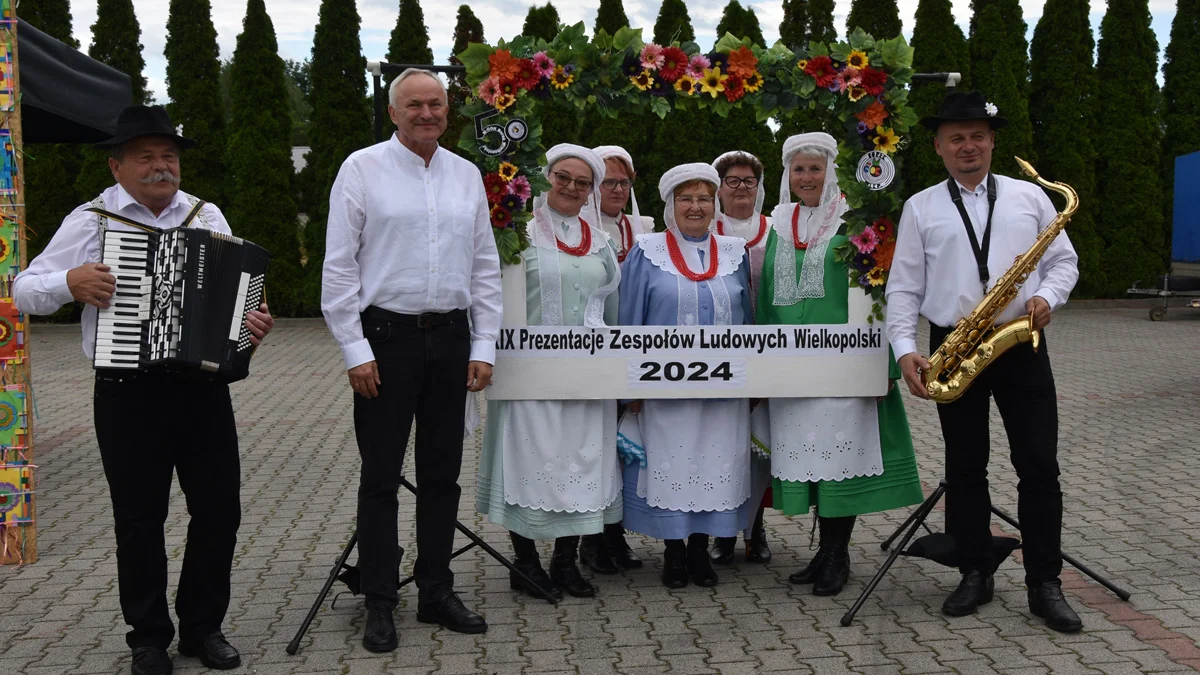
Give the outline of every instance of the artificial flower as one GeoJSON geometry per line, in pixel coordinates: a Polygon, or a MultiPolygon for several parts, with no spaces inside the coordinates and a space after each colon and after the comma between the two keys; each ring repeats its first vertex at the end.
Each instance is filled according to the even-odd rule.
{"type": "Polygon", "coordinates": [[[496,51],[489,57],[490,71],[490,75],[499,79],[508,78],[514,78],[518,73],[520,68],[518,59],[512,56],[511,51],[501,49],[496,51]]]}
{"type": "Polygon", "coordinates": [[[860,100],[869,93],[867,91],[864,87],[857,85],[852,85],[847,88],[847,93],[848,97],[851,102],[856,102],[860,100]]]}
{"type": "Polygon", "coordinates": [[[847,66],[838,73],[836,80],[840,91],[845,91],[848,87],[860,85],[859,70],[851,66],[847,66]]]}
{"type": "Polygon", "coordinates": [[[631,83],[641,91],[645,91],[651,87],[654,83],[654,79],[650,71],[645,69],[637,75],[630,78],[631,83]]]}
{"type": "Polygon", "coordinates": [[[494,107],[498,110],[502,112],[516,103],[516,97],[512,94],[500,93],[502,94],[497,95],[495,100],[494,107]]]}
{"type": "Polygon", "coordinates": [[[655,70],[661,67],[664,63],[664,52],[663,47],[654,43],[647,43],[640,52],[640,60],[642,67],[646,70],[655,70]]]}
{"type": "Polygon", "coordinates": [[[859,69],[863,68],[869,65],[869,60],[866,54],[859,50],[852,50],[847,59],[847,66],[859,69]]]}
{"type": "Polygon", "coordinates": [[[517,211],[523,208],[525,202],[518,196],[507,192],[501,199],[498,205],[510,213],[517,211]]]}
{"type": "Polygon", "coordinates": [[[884,270],[890,270],[892,263],[896,245],[895,240],[880,242],[874,253],[875,260],[877,266],[884,270]]]}
{"type": "Polygon", "coordinates": [[[809,61],[806,59],[799,59],[797,63],[797,69],[802,71],[806,71],[809,61]]]}
{"type": "Polygon", "coordinates": [[[498,95],[508,95],[515,96],[518,90],[516,84],[513,80],[506,78],[499,78],[499,90],[498,95]]]}
{"type": "Polygon", "coordinates": [[[509,162],[501,162],[498,168],[497,172],[500,177],[507,182],[515,178],[519,170],[517,166],[509,162]]]}
{"type": "Polygon", "coordinates": [[[648,91],[653,96],[663,97],[668,96],[672,88],[672,84],[665,81],[660,77],[652,78],[652,84],[648,91]]]}
{"type": "Polygon", "coordinates": [[[479,84],[478,93],[479,98],[489,105],[494,105],[496,96],[500,93],[500,83],[496,77],[489,77],[479,84]]]}
{"type": "Polygon", "coordinates": [[[831,59],[827,56],[818,56],[808,61],[804,71],[814,78],[818,87],[827,88],[836,80],[837,73],[833,66],[831,59]]]}
{"type": "Polygon", "coordinates": [[[563,90],[570,86],[574,81],[574,75],[566,72],[565,73],[562,65],[556,65],[551,81],[553,87],[559,90],[563,90]]]}
{"type": "Polygon", "coordinates": [[[691,95],[695,93],[698,87],[695,79],[693,79],[691,75],[685,74],[675,81],[674,85],[674,89],[684,95],[691,95]]]}
{"type": "Polygon", "coordinates": [[[750,49],[743,45],[736,50],[731,51],[728,55],[728,70],[729,74],[738,76],[744,80],[755,73],[758,62],[758,60],[750,49]]]}
{"type": "Polygon", "coordinates": [[[498,204],[503,196],[507,193],[507,183],[498,173],[492,172],[484,176],[484,181],[485,192],[488,202],[492,204],[498,204]]]}
{"type": "Polygon", "coordinates": [[[870,281],[867,274],[860,274],[856,280],[858,285],[863,288],[868,288],[870,285],[870,281]]]}
{"type": "Polygon", "coordinates": [[[723,75],[719,67],[704,70],[700,84],[702,93],[708,93],[715,99],[718,94],[725,91],[725,84],[728,79],[727,75],[723,75]]]}
{"type": "Polygon", "coordinates": [[[531,59],[521,59],[518,61],[519,67],[519,71],[517,75],[513,80],[514,84],[519,88],[528,90],[536,86],[538,82],[541,78],[541,74],[536,65],[531,59]]]}
{"type": "Polygon", "coordinates": [[[511,214],[499,204],[494,204],[490,210],[490,219],[494,227],[499,228],[506,228],[511,222],[511,214]]]}
{"type": "Polygon", "coordinates": [[[723,72],[728,73],[728,57],[724,54],[715,51],[705,55],[709,61],[711,68],[720,68],[723,72]]]}
{"type": "Polygon", "coordinates": [[[886,72],[868,67],[861,70],[859,77],[861,86],[865,88],[868,93],[873,96],[878,96],[883,93],[888,77],[886,72]]]}
{"type": "Polygon", "coordinates": [[[763,76],[759,72],[755,72],[751,76],[744,79],[743,83],[747,93],[752,93],[758,91],[763,86],[764,82],[763,76]]]}
{"type": "Polygon", "coordinates": [[[868,254],[859,253],[852,256],[851,264],[861,273],[866,273],[875,266],[875,260],[868,254]]]}
{"type": "Polygon", "coordinates": [[[555,61],[547,55],[545,51],[540,51],[533,56],[532,60],[539,74],[543,77],[549,77],[554,73],[555,61]]]}
{"type": "Polygon", "coordinates": [[[998,114],[998,110],[997,106],[990,102],[986,102],[985,105],[985,112],[990,116],[995,116],[998,114]]]}
{"type": "Polygon", "coordinates": [[[860,233],[849,238],[852,244],[853,243],[860,253],[872,253],[879,243],[878,235],[873,228],[867,227],[860,233]]]}
{"type": "Polygon", "coordinates": [[[887,242],[894,239],[895,227],[892,221],[888,217],[884,217],[877,220],[872,223],[872,227],[876,232],[881,242],[887,242]]]}
{"type": "Polygon", "coordinates": [[[886,272],[880,267],[876,266],[869,271],[866,275],[872,287],[880,286],[884,284],[886,280],[886,272]]]}
{"type": "Polygon", "coordinates": [[[537,98],[541,100],[547,100],[550,96],[551,90],[550,79],[547,77],[542,77],[534,87],[530,89],[530,93],[537,98]]]}
{"type": "Polygon", "coordinates": [[[687,74],[693,79],[698,81],[702,79],[704,70],[710,68],[711,64],[708,58],[701,54],[697,54],[690,57],[687,74]]]}
{"type": "Polygon", "coordinates": [[[517,196],[524,200],[528,200],[531,196],[531,186],[526,176],[518,176],[507,183],[506,192],[517,196]]]}
{"type": "Polygon", "coordinates": [[[644,70],[639,57],[635,54],[631,54],[626,56],[622,63],[621,68],[623,74],[627,77],[634,77],[644,70]]]}
{"type": "Polygon", "coordinates": [[[879,126],[876,129],[876,136],[874,139],[876,149],[885,153],[891,153],[896,151],[899,138],[892,129],[879,126]]]}
{"type": "Polygon", "coordinates": [[[855,114],[855,117],[870,128],[882,125],[883,121],[890,116],[885,106],[877,100],[870,104],[863,110],[855,114]]]}
{"type": "Polygon", "coordinates": [[[576,68],[575,64],[568,63],[563,66],[563,71],[568,74],[574,73],[576,68]]]}
{"type": "Polygon", "coordinates": [[[684,75],[687,71],[689,60],[687,54],[679,47],[671,46],[663,49],[663,62],[658,71],[658,77],[666,82],[670,83],[674,82],[684,75]]]}
{"type": "Polygon", "coordinates": [[[730,75],[726,81],[724,95],[729,102],[735,102],[742,98],[745,94],[744,83],[741,77],[734,75],[730,75]]]}

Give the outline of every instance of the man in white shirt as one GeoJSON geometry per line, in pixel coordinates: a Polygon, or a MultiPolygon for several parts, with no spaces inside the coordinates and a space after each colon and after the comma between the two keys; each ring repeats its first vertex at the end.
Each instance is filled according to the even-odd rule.
{"type": "MultiPolygon", "coordinates": [[[[230,600],[230,575],[240,516],[240,470],[237,432],[227,384],[167,372],[96,367],[94,412],[97,440],[113,504],[120,603],[129,630],[125,639],[133,651],[133,675],[166,675],[174,668],[166,651],[176,634],[167,603],[167,559],[163,529],[168,511],[173,471],[187,499],[190,522],[175,607],[180,623],[179,653],[199,657],[207,667],[224,670],[240,666],[240,656],[219,631],[230,600]]],[[[189,225],[227,234],[232,232],[219,209],[180,190],[180,151],[196,144],[178,133],[163,107],[131,106],[121,112],[115,136],[101,145],[110,150],[109,166],[117,183],[67,216],[44,251],[14,280],[14,302],[23,313],[49,315],[71,300],[87,303],[82,316],[83,352],[92,360],[96,344],[98,311],[113,302],[116,280],[108,266],[101,264],[101,227],[114,231],[136,231],[128,222],[163,229],[189,225]]],[[[265,304],[248,314],[246,323],[256,348],[274,324],[265,304]]]]}
{"type": "MultiPolygon", "coordinates": [[[[970,313],[989,289],[1057,216],[1056,208],[1037,184],[989,173],[996,129],[1007,123],[979,92],[948,94],[938,114],[921,120],[935,135],[935,146],[951,177],[911,197],[905,205],[887,288],[887,332],[910,392],[920,398],[928,398],[920,370],[930,367],[914,342],[919,313],[931,322],[930,352],[937,349],[959,320],[970,313]]],[[[987,474],[989,451],[989,400],[994,397],[1009,439],[1011,461],[1018,475],[1019,515],[1030,610],[1058,632],[1077,632],[1083,624],[1063,596],[1060,584],[1062,499],[1057,458],[1058,417],[1055,387],[1043,331],[1039,351],[1024,343],[1008,350],[984,371],[957,401],[937,405],[946,449],[946,526],[960,555],[963,580],[943,604],[943,613],[953,616],[968,615],[992,599],[994,569],[987,474]]],[[[1065,231],[1054,240],[1013,301],[998,317],[999,324],[1030,313],[1034,328],[1041,331],[1051,321],[1051,311],[1064,305],[1078,278],[1077,257],[1065,231]]]]}
{"type": "Polygon", "coordinates": [[[502,314],[500,271],[481,174],[474,165],[437,145],[447,126],[447,95],[441,80],[429,71],[408,69],[391,83],[389,113],[398,130],[389,140],[353,153],[342,166],[331,191],[321,307],[331,332],[340,346],[354,395],[355,432],[362,462],[357,517],[360,577],[368,612],[363,644],[371,652],[391,651],[398,645],[392,613],[398,602],[397,496],[405,447],[416,418],[417,547],[419,555],[413,571],[419,591],[417,619],[467,633],[482,633],[488,628],[482,617],[466,609],[454,591],[450,561],[460,494],[458,482],[462,458],[466,391],[478,392],[489,384],[502,314]]]}

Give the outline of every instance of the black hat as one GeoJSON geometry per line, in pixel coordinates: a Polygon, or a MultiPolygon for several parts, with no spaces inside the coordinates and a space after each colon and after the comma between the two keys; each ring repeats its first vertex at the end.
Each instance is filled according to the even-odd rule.
{"type": "Polygon", "coordinates": [[[937,114],[923,118],[920,123],[934,133],[943,122],[956,121],[987,120],[993,130],[1005,127],[1008,123],[1007,119],[993,114],[996,107],[992,106],[993,113],[988,112],[988,104],[981,93],[977,91],[966,93],[954,91],[946,95],[937,114]]]}
{"type": "Polygon", "coordinates": [[[122,144],[136,137],[152,135],[169,137],[178,144],[181,150],[196,146],[196,141],[180,136],[163,106],[153,106],[135,105],[124,108],[119,115],[116,131],[110,139],[96,144],[101,147],[110,147],[122,144]]]}

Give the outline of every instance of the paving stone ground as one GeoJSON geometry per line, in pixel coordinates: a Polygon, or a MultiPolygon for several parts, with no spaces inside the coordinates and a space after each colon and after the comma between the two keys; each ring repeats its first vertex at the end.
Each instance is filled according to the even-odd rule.
{"type": "MultiPolygon", "coordinates": [[[[1060,394],[1060,450],[1065,496],[1064,549],[1134,594],[1127,604],[1072,570],[1063,574],[1068,596],[1085,620],[1085,632],[1070,637],[1051,632],[1028,613],[1019,562],[1007,561],[998,572],[996,600],[973,616],[949,620],[938,609],[957,580],[956,572],[927,561],[901,558],[849,627],[838,623],[887,554],[878,545],[908,515],[907,509],[863,517],[854,533],[852,581],[837,598],[819,598],[785,580],[810,557],[810,518],[792,519],[767,511],[773,563],[722,568],[719,587],[667,590],[659,584],[661,544],[635,536],[631,541],[648,563],[641,571],[593,579],[600,592],[595,599],[568,598],[556,607],[510,592],[505,569],[476,548],[453,563],[463,601],[485,615],[491,628],[484,636],[460,635],[415,621],[416,588],[403,588],[398,613],[401,646],[391,655],[369,654],[359,644],[364,621],[361,598],[344,595],[332,609],[327,601],[294,657],[284,652],[353,529],[359,464],[351,427],[350,394],[335,345],[319,320],[281,321],[257,357],[252,378],[233,387],[241,441],[243,518],[233,573],[233,597],[224,632],[243,654],[245,673],[680,673],[1134,673],[1200,670],[1200,390],[1200,311],[1175,309],[1163,323],[1148,322],[1144,309],[1060,311],[1047,336],[1060,394]]],[[[119,610],[110,505],[91,420],[92,373],[79,348],[78,327],[35,327],[32,344],[37,409],[39,562],[0,570],[0,662],[6,672],[42,674],[129,672],[129,657],[119,610]]],[[[905,395],[926,491],[937,485],[944,465],[934,407],[905,395]]],[[[466,453],[460,519],[507,553],[506,532],[472,512],[478,441],[466,453]]],[[[1007,443],[994,413],[992,493],[995,504],[1015,514],[1015,478],[1005,459],[1007,443]]],[[[187,523],[183,499],[176,488],[167,527],[172,589],[177,582],[187,523]]],[[[413,541],[413,500],[403,496],[399,527],[405,548],[413,541]]],[[[197,660],[176,656],[176,673],[203,672],[197,660]]],[[[130,427],[149,411],[129,410],[130,427]]],[[[940,510],[929,521],[940,530],[940,510]]]]}

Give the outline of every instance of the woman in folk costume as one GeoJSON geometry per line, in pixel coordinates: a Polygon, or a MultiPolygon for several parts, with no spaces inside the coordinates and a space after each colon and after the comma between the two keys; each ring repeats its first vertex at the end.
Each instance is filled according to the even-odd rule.
{"type": "MultiPolygon", "coordinates": [[[[909,428],[899,390],[893,384],[901,375],[893,358],[889,366],[889,392],[881,398],[777,398],[771,400],[770,431],[774,507],[789,515],[806,513],[815,505],[820,529],[820,548],[807,567],[789,577],[790,583],[813,584],[814,595],[839,594],[849,577],[849,541],[856,516],[916,504],[923,500],[909,428]]],[[[865,321],[872,301],[861,289],[850,288],[847,264],[835,260],[835,249],[848,240],[840,230],[847,206],[836,181],[837,142],[826,133],[807,133],[788,138],[784,145],[780,203],[774,211],[756,307],[759,324],[842,324],[865,321]],[[792,192],[800,199],[791,204],[792,192]]]]}
{"type": "Polygon", "coordinates": [[[631,156],[624,148],[613,145],[594,147],[594,152],[603,159],[606,172],[600,184],[600,217],[602,229],[613,239],[622,263],[634,243],[637,235],[654,231],[654,220],[648,216],[641,216],[633,186],[636,180],[636,174],[631,156]],[[631,206],[631,216],[625,213],[626,206],[631,206]]]}
{"type": "MultiPolygon", "coordinates": [[[[748,526],[757,505],[750,501],[749,404],[747,399],[658,400],[632,401],[623,420],[621,444],[623,456],[644,455],[644,462],[629,462],[624,471],[625,526],[630,530],[666,540],[662,582],[671,589],[686,586],[690,580],[700,586],[713,586],[719,581],[708,554],[708,535],[731,537],[748,526]]],[[[659,187],[665,205],[666,232],[641,235],[624,263],[621,286],[620,324],[645,326],[739,325],[751,322],[748,258],[744,240],[710,233],[716,209],[717,173],[709,164],[687,164],[673,168],[662,176],[659,187]]]]}
{"type": "MultiPolygon", "coordinates": [[[[509,528],[516,557],[513,564],[541,586],[561,597],[562,591],[577,597],[591,597],[596,591],[575,565],[580,535],[601,532],[605,524],[620,522],[622,513],[620,468],[616,452],[616,402],[611,400],[566,400],[562,401],[489,401],[477,483],[477,509],[492,521],[509,528]],[[556,538],[548,578],[540,563],[534,539],[556,538]]],[[[529,229],[530,247],[522,254],[527,325],[558,326],[600,326],[616,323],[620,270],[614,245],[599,227],[597,179],[605,174],[603,161],[590,149],[562,143],[548,150],[546,173],[552,188],[537,198],[529,229]]],[[[511,588],[535,594],[514,575],[510,575],[511,588]]]]}
{"type": "MultiPolygon", "coordinates": [[[[716,215],[715,230],[719,235],[740,237],[745,240],[749,258],[752,289],[751,302],[760,279],[767,236],[770,230],[770,219],[761,212],[766,195],[763,180],[763,165],[760,159],[748,152],[735,150],[722,154],[712,164],[721,181],[718,196],[721,211],[716,215]]],[[[752,474],[751,499],[758,507],[752,527],[743,533],[746,551],[745,558],[747,562],[766,563],[771,560],[771,552],[765,538],[764,508],[771,503],[770,486],[770,458],[760,448],[766,445],[760,438],[757,443],[751,440],[752,474]]],[[[714,563],[730,565],[733,561],[737,537],[716,537],[710,556],[714,563]]],[[[755,438],[769,436],[768,404],[762,400],[751,414],[751,431],[755,438]]]]}

